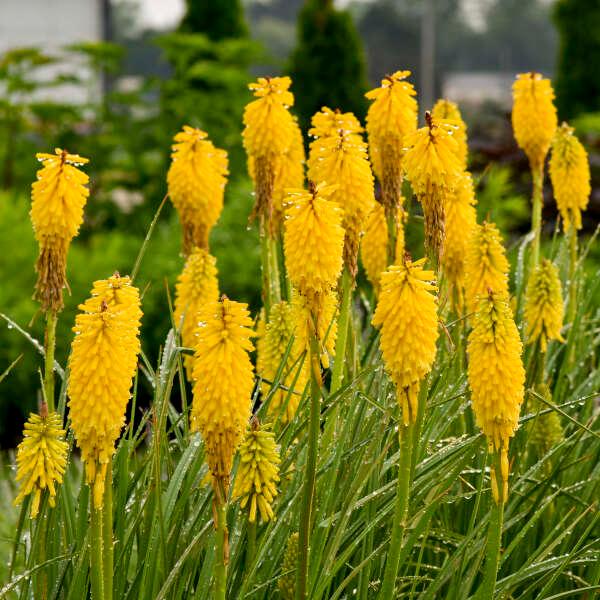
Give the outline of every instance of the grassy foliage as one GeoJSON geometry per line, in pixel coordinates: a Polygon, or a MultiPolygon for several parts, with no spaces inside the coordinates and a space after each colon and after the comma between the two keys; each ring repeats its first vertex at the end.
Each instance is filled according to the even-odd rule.
{"type": "MultiPolygon", "coordinates": [[[[597,301],[600,278],[579,268],[580,300],[575,321],[565,329],[566,344],[551,344],[546,363],[546,378],[552,388],[552,400],[544,399],[529,388],[521,415],[521,426],[511,446],[511,492],[505,508],[504,537],[497,588],[497,598],[591,598],[600,587],[598,498],[600,477],[600,430],[598,423],[600,316],[597,301]],[[562,441],[538,435],[549,412],[558,414],[563,431],[562,441]]],[[[186,383],[176,331],[166,322],[158,345],[145,346],[127,421],[114,461],[114,598],[167,599],[210,598],[215,558],[211,487],[206,482],[203,440],[188,431],[189,388],[186,383]],[[151,406],[140,411],[139,390],[151,389],[151,406]],[[148,357],[161,345],[157,360],[148,357]]],[[[351,335],[354,351],[347,360],[348,382],[334,395],[323,390],[322,427],[336,405],[341,415],[336,435],[322,437],[317,468],[316,509],[308,583],[310,599],[373,598],[381,585],[395,501],[399,417],[393,388],[384,372],[371,319],[374,302],[369,289],[361,289],[354,307],[351,335]]],[[[462,351],[451,342],[462,322],[446,322],[448,336],[441,336],[435,368],[429,379],[426,408],[411,467],[414,473],[405,538],[401,550],[397,598],[470,598],[481,582],[491,501],[485,440],[475,425],[469,402],[462,351]]],[[[43,502],[39,519],[29,520],[26,503],[18,510],[9,504],[15,492],[9,457],[2,465],[0,520],[0,598],[84,598],[88,596],[90,530],[88,523],[89,488],[82,482],[82,468],[74,450],[55,510],[43,502]]],[[[231,503],[227,515],[231,548],[228,585],[229,598],[278,598],[283,557],[288,537],[297,530],[306,450],[309,402],[305,394],[295,419],[286,426],[274,426],[282,457],[280,494],[276,506],[277,521],[258,525],[254,555],[249,555],[247,515],[231,503]]],[[[161,249],[177,259],[164,213],[147,247],[138,283],[143,290],[150,265],[160,268],[161,249]]],[[[72,249],[70,271],[87,279],[108,266],[98,257],[119,255],[97,241],[98,247],[72,249]]],[[[520,326],[527,248],[515,247],[516,267],[513,289],[520,326]]],[[[165,292],[155,288],[144,296],[144,311],[169,314],[165,292]]],[[[123,240],[119,252],[122,271],[131,271],[138,241],[123,240]]],[[[559,235],[549,249],[566,278],[567,241],[559,235]]],[[[270,398],[257,398],[254,407],[262,419],[270,398]]],[[[61,412],[65,406],[65,387],[59,384],[61,412]]],[[[534,357],[528,348],[525,363],[534,357]]],[[[63,343],[70,336],[62,329],[63,343]]]]}

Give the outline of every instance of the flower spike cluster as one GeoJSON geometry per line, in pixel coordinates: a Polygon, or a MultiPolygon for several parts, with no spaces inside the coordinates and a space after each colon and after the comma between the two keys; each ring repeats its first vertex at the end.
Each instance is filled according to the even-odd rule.
{"type": "Polygon", "coordinates": [[[284,244],[287,271],[292,285],[311,302],[318,296],[329,293],[336,285],[342,269],[342,254],[344,238],[344,231],[342,227],[342,212],[338,204],[331,199],[338,186],[321,184],[308,190],[291,190],[288,196],[288,207],[286,213],[284,244]]]}
{"type": "Polygon", "coordinates": [[[525,318],[527,325],[527,343],[532,343],[539,340],[542,352],[546,352],[548,340],[556,340],[564,342],[560,332],[562,327],[564,313],[560,278],[556,267],[551,261],[543,259],[532,275],[527,287],[525,310],[525,318]]]}
{"type": "Polygon", "coordinates": [[[411,71],[397,71],[381,80],[381,86],[364,94],[372,103],[369,108],[366,119],[370,153],[373,167],[378,179],[383,180],[386,169],[384,162],[387,156],[396,163],[398,170],[402,156],[405,137],[415,131],[417,127],[417,114],[418,106],[415,98],[416,92],[413,85],[406,79],[411,75],[411,71]]]}
{"type": "MultiPolygon", "coordinates": [[[[308,378],[307,361],[302,359],[301,355],[305,351],[295,334],[295,324],[293,310],[291,304],[285,301],[280,301],[271,307],[270,318],[258,340],[257,345],[258,354],[257,363],[257,372],[263,378],[272,382],[279,371],[292,337],[295,336],[285,364],[282,369],[281,374],[280,385],[287,389],[279,388],[273,392],[268,408],[269,414],[276,419],[282,410],[281,419],[283,423],[287,423],[294,417],[308,378]]],[[[270,393],[272,386],[268,383],[263,382],[262,387],[263,394],[270,393]]]]}
{"type": "Polygon", "coordinates": [[[300,183],[303,178],[303,169],[304,151],[302,147],[302,137],[298,124],[288,109],[294,102],[293,94],[289,90],[292,80],[288,77],[275,77],[271,78],[259,78],[257,82],[248,86],[257,98],[246,106],[243,119],[244,123],[243,140],[248,158],[248,168],[255,185],[256,201],[254,212],[262,223],[268,223],[270,235],[274,234],[277,223],[274,217],[274,197],[277,189],[280,196],[286,184],[292,179],[300,183]]]}
{"type": "MultiPolygon", "coordinates": [[[[365,231],[360,246],[361,260],[367,276],[377,295],[380,288],[380,276],[386,270],[388,263],[388,228],[385,215],[385,210],[382,204],[376,202],[366,221],[365,231]]],[[[398,209],[395,256],[400,257],[404,255],[405,246],[403,222],[404,210],[398,209]]]]}
{"type": "Polygon", "coordinates": [[[68,390],[71,425],[85,465],[87,483],[93,488],[94,507],[99,508],[103,505],[104,484],[107,467],[114,452],[114,446],[125,420],[125,413],[140,350],[139,331],[142,314],[138,289],[131,284],[130,278],[116,274],[107,279],[94,282],[90,298],[80,305],[73,330],[76,335],[72,344],[68,390]]]}
{"type": "Polygon", "coordinates": [[[412,262],[407,258],[403,264],[391,266],[381,276],[381,290],[377,307],[373,319],[373,325],[381,328],[381,348],[385,365],[396,386],[398,401],[402,409],[403,425],[414,423],[417,415],[418,397],[421,381],[431,369],[435,359],[438,334],[438,325],[435,277],[434,273],[423,269],[425,258],[412,262]]]}
{"type": "MultiPolygon", "coordinates": [[[[417,129],[417,116],[418,106],[415,98],[416,92],[412,84],[406,80],[410,75],[410,71],[398,71],[383,79],[380,87],[367,92],[366,97],[372,101],[367,114],[366,123],[368,135],[370,156],[374,171],[381,184],[381,200],[385,210],[386,219],[389,224],[390,233],[403,227],[403,219],[398,216],[403,215],[402,202],[402,181],[403,177],[402,164],[406,139],[417,129]]],[[[403,238],[403,232],[397,235],[403,238]]]]}
{"type": "MultiPolygon", "coordinates": [[[[176,326],[181,328],[181,340],[183,345],[189,348],[195,348],[195,336],[199,320],[198,316],[204,305],[219,300],[219,290],[217,276],[216,259],[204,249],[196,247],[191,253],[182,272],[179,276],[176,286],[175,306],[174,317],[176,326]]],[[[185,356],[184,361],[189,377],[192,373],[193,356],[185,356]]]]}
{"type": "Polygon", "coordinates": [[[44,165],[37,173],[37,179],[32,185],[32,204],[30,214],[36,239],[40,250],[36,265],[38,276],[36,286],[35,297],[42,305],[43,310],[61,311],[63,305],[63,288],[67,286],[66,273],[66,261],[69,245],[78,232],[83,220],[83,211],[89,195],[89,190],[86,186],[89,180],[88,176],[77,168],[82,165],[88,163],[88,159],[57,148],[55,154],[37,153],[36,158],[44,165]]]}
{"type": "Polygon", "coordinates": [[[550,80],[543,78],[541,74],[532,72],[518,75],[513,85],[513,99],[512,122],[515,137],[519,146],[523,149],[528,157],[533,173],[541,171],[557,127],[557,113],[553,102],[554,94],[550,80]]]}
{"type": "Polygon", "coordinates": [[[470,173],[465,172],[457,184],[453,192],[446,197],[445,210],[445,228],[444,251],[442,255],[443,270],[448,283],[452,306],[455,311],[462,313],[464,302],[465,272],[465,259],[469,246],[469,240],[476,226],[477,215],[475,206],[476,202],[473,183],[470,173]]]}
{"type": "MultiPolygon", "coordinates": [[[[320,347],[320,362],[324,368],[328,368],[330,363],[329,358],[335,356],[335,344],[337,337],[337,318],[338,300],[336,292],[332,290],[318,296],[311,301],[296,290],[292,289],[292,317],[294,324],[294,354],[300,356],[304,353],[309,351],[310,339],[310,333],[314,332],[320,347]]],[[[304,366],[308,369],[308,359],[305,358],[304,366]]]]}
{"type": "Polygon", "coordinates": [[[496,502],[507,499],[509,470],[508,453],[509,441],[517,429],[520,407],[523,402],[525,375],[521,357],[522,345],[506,294],[497,294],[491,291],[479,298],[476,314],[473,320],[473,329],[469,336],[467,349],[469,358],[468,377],[472,395],[472,404],[478,424],[488,439],[490,450],[500,452],[502,484],[502,495],[497,482],[494,469],[492,469],[492,491],[496,502]]]}
{"type": "Polygon", "coordinates": [[[496,225],[490,222],[485,222],[480,225],[476,225],[468,241],[465,260],[465,293],[468,312],[474,312],[477,307],[479,297],[486,294],[490,288],[497,294],[508,296],[508,280],[509,264],[506,257],[501,235],[496,225]]]}
{"type": "Polygon", "coordinates": [[[240,507],[249,509],[249,522],[255,523],[258,511],[263,522],[274,520],[275,516],[272,505],[278,493],[277,484],[280,480],[279,473],[280,456],[273,432],[269,430],[267,426],[261,426],[254,417],[239,450],[240,461],[232,494],[233,499],[240,499],[240,507]]]}
{"type": "Polygon", "coordinates": [[[319,138],[326,138],[338,135],[341,130],[345,134],[362,134],[363,128],[355,115],[352,112],[342,113],[339,109],[333,110],[325,106],[321,110],[313,115],[311,119],[311,127],[308,132],[311,137],[315,138],[310,145],[312,155],[314,147],[318,150],[319,138]]]}
{"type": "Polygon", "coordinates": [[[183,254],[187,257],[195,246],[207,249],[210,231],[220,216],[223,206],[224,191],[228,173],[228,161],[226,151],[216,148],[211,141],[207,139],[207,132],[184,125],[183,131],[175,134],[172,157],[172,162],[167,175],[169,195],[179,215],[183,233],[183,254]]]}
{"type": "Polygon", "coordinates": [[[278,580],[277,586],[283,600],[295,600],[296,578],[296,572],[298,568],[299,556],[299,536],[298,532],[293,532],[287,540],[281,567],[281,575],[278,580]]]}
{"type": "Polygon", "coordinates": [[[582,229],[581,213],[587,207],[591,191],[590,178],[590,168],[587,152],[581,143],[573,133],[573,128],[564,122],[557,130],[552,146],[552,152],[549,166],[550,176],[557,204],[566,230],[572,225],[576,229],[582,229]]]}
{"type": "Polygon", "coordinates": [[[407,151],[403,163],[408,178],[415,193],[423,206],[426,245],[435,257],[441,256],[444,234],[445,206],[446,198],[455,188],[463,172],[461,162],[458,156],[458,145],[454,134],[458,126],[449,122],[433,118],[430,113],[426,113],[426,126],[406,138],[407,151]]]}
{"type": "Polygon", "coordinates": [[[367,147],[358,134],[350,134],[340,130],[338,134],[318,139],[319,144],[312,156],[311,180],[318,184],[335,184],[336,187],[329,198],[343,208],[343,219],[342,224],[345,231],[344,254],[344,262],[353,279],[357,272],[357,263],[360,238],[363,231],[365,219],[375,204],[374,183],[370,165],[367,154],[367,147]]]}
{"type": "Polygon", "coordinates": [[[199,316],[193,371],[194,382],[191,415],[191,431],[200,431],[205,442],[209,468],[213,479],[213,486],[218,494],[227,489],[234,454],[241,441],[251,411],[251,396],[254,385],[253,367],[248,354],[255,349],[250,339],[254,334],[251,320],[246,304],[235,302],[223,296],[222,300],[205,305],[199,316]]]}
{"type": "Polygon", "coordinates": [[[60,416],[55,412],[48,414],[47,408],[44,404],[40,415],[32,413],[25,424],[23,434],[23,440],[19,445],[17,451],[17,472],[16,479],[20,485],[19,493],[14,501],[15,506],[20,504],[26,496],[32,494],[33,498],[30,510],[31,517],[35,518],[38,514],[42,491],[47,489],[49,493],[49,503],[51,507],[55,507],[56,485],[62,483],[67,461],[68,445],[65,439],[65,432],[62,428],[62,421],[60,416]]]}
{"type": "Polygon", "coordinates": [[[457,104],[445,99],[441,99],[437,101],[432,110],[432,118],[445,121],[457,126],[453,134],[457,143],[457,154],[463,169],[467,168],[468,151],[467,136],[467,126],[463,119],[459,108],[457,104]]]}

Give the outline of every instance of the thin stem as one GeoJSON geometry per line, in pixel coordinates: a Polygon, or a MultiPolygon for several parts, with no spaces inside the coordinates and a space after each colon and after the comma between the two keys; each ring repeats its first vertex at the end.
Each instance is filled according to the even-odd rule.
{"type": "Polygon", "coordinates": [[[270,262],[269,239],[265,224],[261,222],[260,229],[261,257],[262,275],[262,287],[263,305],[265,309],[265,318],[268,319],[272,303],[270,267],[270,262]]]}
{"type": "Polygon", "coordinates": [[[268,243],[270,266],[270,283],[272,290],[272,302],[275,303],[281,301],[281,285],[279,263],[279,255],[276,238],[272,236],[268,238],[268,243]]]}
{"type": "Polygon", "coordinates": [[[578,249],[577,230],[572,223],[568,231],[569,238],[569,297],[567,322],[571,323],[575,320],[577,297],[577,285],[576,274],[578,254],[578,249]]]}
{"type": "Polygon", "coordinates": [[[216,547],[215,578],[215,600],[226,600],[226,595],[227,572],[228,562],[228,536],[226,518],[226,513],[227,507],[224,490],[221,490],[221,492],[215,500],[216,522],[216,547]]]}
{"type": "Polygon", "coordinates": [[[263,220],[260,225],[261,257],[262,269],[263,303],[268,320],[271,307],[281,299],[281,288],[277,253],[276,240],[271,236],[267,221],[263,220]]]}
{"type": "Polygon", "coordinates": [[[103,562],[104,596],[105,600],[112,600],[113,594],[113,568],[114,556],[113,533],[113,503],[112,486],[113,482],[112,471],[112,457],[107,466],[107,470],[105,482],[103,506],[102,510],[103,562]]]}
{"type": "Polygon", "coordinates": [[[530,268],[530,273],[533,273],[539,261],[541,233],[543,198],[543,165],[540,171],[532,171],[533,182],[532,205],[532,232],[534,236],[532,244],[530,268]]]}
{"type": "Polygon", "coordinates": [[[46,314],[45,349],[44,384],[44,393],[49,412],[53,412],[55,408],[54,397],[54,363],[56,339],[56,332],[57,316],[56,312],[52,310],[48,310],[46,314]]]}
{"type": "Polygon", "coordinates": [[[400,442],[400,453],[395,506],[390,545],[387,556],[383,581],[379,596],[380,600],[387,600],[394,597],[395,584],[399,568],[400,555],[404,533],[407,523],[411,478],[412,457],[415,425],[412,423],[407,426],[401,425],[399,430],[400,442]]]}
{"type": "Polygon", "coordinates": [[[90,494],[91,535],[90,562],[90,572],[92,595],[92,600],[105,600],[104,579],[103,544],[103,518],[102,509],[96,509],[94,506],[93,494],[90,494]]]}
{"type": "Polygon", "coordinates": [[[310,333],[310,343],[311,389],[308,441],[303,493],[300,517],[299,538],[299,554],[296,584],[296,600],[304,600],[307,596],[307,589],[310,536],[315,491],[319,436],[321,392],[321,375],[319,347],[313,326],[310,333]]]}
{"type": "Polygon", "coordinates": [[[250,572],[251,567],[254,561],[256,553],[256,545],[257,525],[255,521],[253,522],[248,522],[247,527],[247,540],[246,565],[246,572],[250,572]]]}
{"type": "Polygon", "coordinates": [[[394,206],[391,211],[386,207],[386,211],[385,209],[388,234],[388,243],[387,247],[388,253],[388,265],[393,265],[396,261],[396,242],[398,223],[397,225],[398,211],[394,206]]]}
{"type": "MultiPolygon", "coordinates": [[[[331,393],[334,393],[340,389],[342,385],[344,377],[344,367],[346,363],[346,349],[348,337],[349,323],[351,309],[352,291],[352,278],[346,267],[342,276],[342,297],[338,322],[338,327],[335,351],[335,359],[332,372],[331,385],[331,393]]],[[[331,415],[336,414],[335,411],[331,415]]]]}
{"type": "Polygon", "coordinates": [[[478,596],[478,600],[493,600],[496,584],[501,545],[503,522],[504,500],[504,496],[501,473],[500,460],[500,453],[496,450],[494,463],[491,468],[495,470],[499,497],[498,502],[494,501],[491,510],[486,550],[486,560],[484,576],[481,592],[478,596]]]}

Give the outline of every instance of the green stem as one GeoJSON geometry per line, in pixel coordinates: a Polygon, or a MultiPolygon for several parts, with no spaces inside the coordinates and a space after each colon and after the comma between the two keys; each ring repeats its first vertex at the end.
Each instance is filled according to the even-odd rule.
{"type": "Polygon", "coordinates": [[[281,289],[278,260],[277,243],[275,238],[271,235],[267,221],[262,221],[260,225],[261,256],[262,270],[263,300],[267,319],[268,319],[272,305],[281,300],[281,289]]]}
{"type": "Polygon", "coordinates": [[[56,339],[56,332],[57,316],[56,312],[52,310],[48,310],[46,314],[45,349],[44,384],[44,393],[49,412],[53,412],[55,407],[54,398],[54,363],[56,339]]]}
{"type": "Polygon", "coordinates": [[[310,344],[311,390],[307,454],[304,481],[304,485],[300,517],[299,538],[299,554],[296,584],[296,600],[304,600],[307,596],[307,589],[310,536],[315,490],[320,424],[321,384],[320,351],[313,325],[310,334],[310,344]]]}
{"type": "Polygon", "coordinates": [[[543,198],[543,167],[538,171],[532,172],[533,182],[532,205],[532,230],[534,237],[532,244],[530,268],[530,273],[533,273],[539,261],[541,233],[543,198]]]}
{"type": "Polygon", "coordinates": [[[269,238],[265,223],[260,223],[260,230],[261,255],[262,277],[262,287],[263,303],[265,310],[265,317],[268,321],[270,311],[273,301],[272,296],[271,283],[270,247],[269,238]]]}
{"type": "Polygon", "coordinates": [[[96,509],[94,506],[93,494],[90,494],[91,536],[90,561],[90,574],[92,594],[92,600],[105,600],[104,577],[103,550],[103,518],[102,509],[96,509]]]}
{"type": "Polygon", "coordinates": [[[275,303],[281,301],[281,284],[279,264],[279,255],[276,237],[268,237],[268,243],[270,266],[270,283],[272,290],[272,302],[275,303]]]}
{"type": "Polygon", "coordinates": [[[571,224],[568,235],[569,235],[569,294],[568,315],[567,322],[571,323],[575,320],[577,297],[577,282],[576,277],[578,248],[577,231],[575,227],[571,224]]]}
{"type": "Polygon", "coordinates": [[[388,243],[387,247],[388,253],[388,265],[393,265],[396,261],[396,246],[398,210],[395,206],[390,211],[386,205],[385,209],[388,234],[388,243]]]}
{"type": "Polygon", "coordinates": [[[226,513],[227,505],[225,499],[224,490],[221,490],[222,494],[222,498],[216,498],[216,550],[215,575],[215,600],[226,600],[226,595],[227,572],[228,560],[228,538],[226,518],[226,513]]]}
{"type": "Polygon", "coordinates": [[[114,556],[113,533],[113,500],[112,487],[113,483],[112,470],[112,459],[108,462],[105,482],[103,508],[102,507],[103,565],[104,593],[105,600],[112,600],[113,592],[113,568],[114,556]]]}
{"type": "Polygon", "coordinates": [[[250,572],[256,553],[256,544],[257,526],[255,521],[253,522],[248,522],[247,527],[247,540],[246,565],[246,573],[250,572]]]}
{"type": "Polygon", "coordinates": [[[478,600],[493,600],[495,591],[497,575],[501,545],[503,522],[504,501],[502,487],[502,481],[500,465],[500,453],[496,451],[494,463],[492,466],[496,473],[496,480],[500,497],[498,502],[492,501],[493,505],[491,510],[486,550],[486,559],[484,577],[480,595],[478,593],[478,600]]]}
{"type": "Polygon", "coordinates": [[[401,424],[399,433],[400,437],[400,454],[395,505],[390,546],[387,555],[383,582],[379,595],[380,600],[387,600],[394,597],[395,584],[399,568],[399,561],[403,538],[407,523],[410,491],[414,432],[415,425],[412,423],[406,426],[401,424]]]}
{"type": "MultiPolygon", "coordinates": [[[[35,538],[37,549],[37,558],[38,564],[42,564],[47,560],[46,549],[48,522],[48,516],[46,512],[46,506],[42,506],[41,514],[37,520],[36,538],[35,538]]],[[[48,596],[48,576],[45,569],[35,574],[35,588],[37,592],[36,599],[45,600],[48,596]]]]}
{"type": "MultiPolygon", "coordinates": [[[[346,363],[346,349],[348,337],[349,323],[351,310],[352,290],[352,278],[346,267],[342,276],[342,297],[338,322],[338,327],[335,351],[335,359],[332,372],[331,385],[331,393],[333,394],[341,388],[344,377],[344,367],[346,363]]],[[[333,414],[338,414],[335,408],[333,414]]],[[[331,420],[336,421],[335,416],[331,420]]]]}

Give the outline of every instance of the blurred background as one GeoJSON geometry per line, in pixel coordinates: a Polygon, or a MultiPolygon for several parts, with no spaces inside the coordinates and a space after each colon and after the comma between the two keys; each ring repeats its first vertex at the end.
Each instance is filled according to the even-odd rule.
{"type": "MultiPolygon", "coordinates": [[[[243,106],[251,99],[246,84],[258,75],[291,74],[296,111],[305,130],[311,115],[323,105],[354,111],[362,120],[367,109],[364,93],[387,74],[399,69],[411,69],[422,113],[441,96],[459,103],[468,127],[472,169],[476,177],[480,217],[490,215],[507,235],[509,250],[529,225],[529,176],[525,157],[516,147],[510,126],[511,86],[516,72],[539,71],[554,80],[560,119],[570,120],[589,151],[592,165],[593,191],[583,236],[593,234],[600,216],[600,0],[131,0],[1,0],[0,5],[0,266],[0,446],[12,447],[19,438],[24,417],[38,402],[40,356],[25,334],[41,339],[44,319],[31,299],[37,250],[29,219],[29,190],[38,166],[34,153],[61,147],[90,158],[91,195],[82,231],[69,252],[68,271],[71,290],[60,318],[58,360],[65,361],[77,305],[88,296],[92,281],[116,271],[130,272],[146,231],[164,195],[172,136],[186,123],[206,130],[214,142],[229,152],[231,173],[224,212],[211,237],[211,249],[217,258],[222,291],[257,308],[260,301],[257,232],[247,221],[253,201],[240,137],[243,106]]],[[[179,224],[172,206],[166,204],[149,245],[137,283],[144,292],[143,347],[152,361],[156,359],[170,324],[168,297],[181,267],[179,224]]],[[[550,187],[545,188],[545,224],[550,233],[557,220],[550,187]]],[[[598,267],[600,252],[595,243],[588,265],[598,267]]]]}

